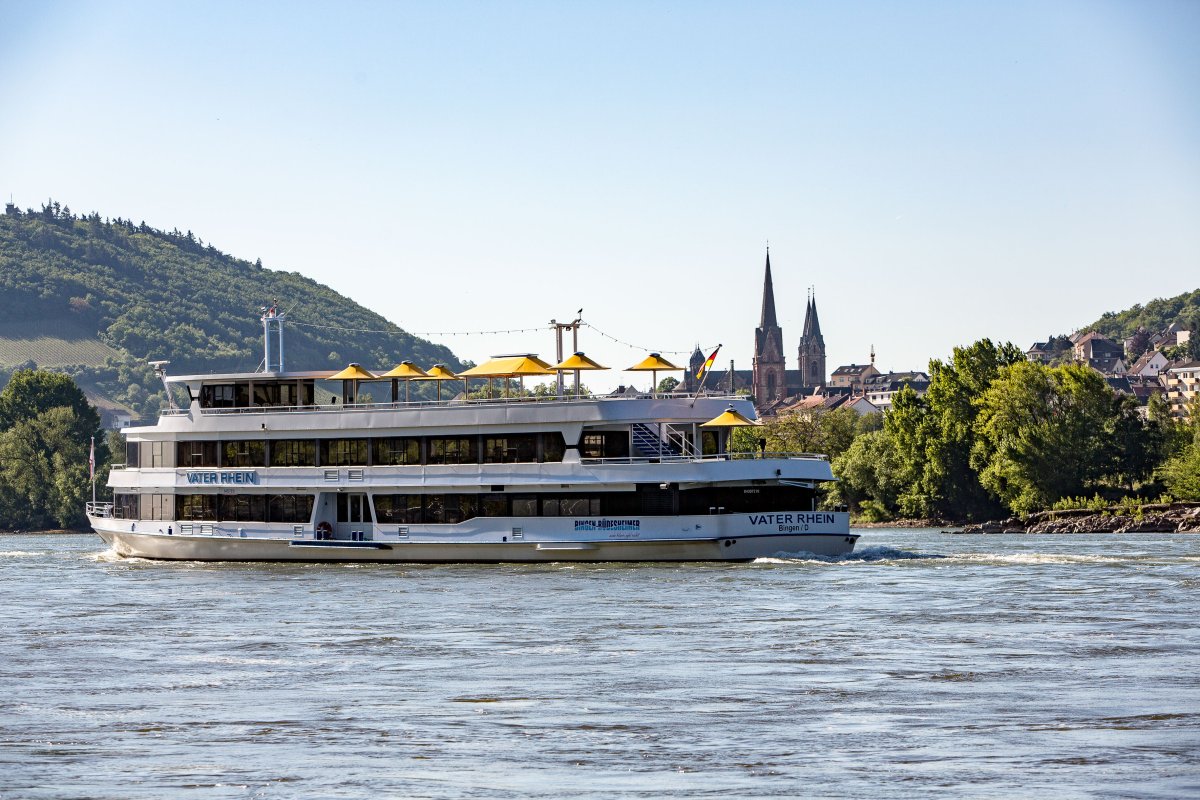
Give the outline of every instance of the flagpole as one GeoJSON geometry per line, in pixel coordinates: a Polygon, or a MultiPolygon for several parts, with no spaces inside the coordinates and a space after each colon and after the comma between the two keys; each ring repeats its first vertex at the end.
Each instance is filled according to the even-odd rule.
{"type": "Polygon", "coordinates": [[[92,435],[89,456],[89,468],[91,483],[92,503],[94,507],[96,501],[95,480],[95,464],[94,441],[94,437],[92,435]]]}
{"type": "Polygon", "coordinates": [[[718,344],[714,351],[705,362],[702,368],[703,374],[698,376],[701,380],[693,396],[691,407],[694,407],[695,402],[699,395],[707,378],[711,371],[711,366],[715,361],[716,356],[723,344],[718,344]]]}

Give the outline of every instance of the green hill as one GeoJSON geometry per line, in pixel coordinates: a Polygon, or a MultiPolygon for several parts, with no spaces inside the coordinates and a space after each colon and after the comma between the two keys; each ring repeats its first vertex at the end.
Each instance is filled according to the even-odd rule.
{"type": "Polygon", "coordinates": [[[326,328],[290,325],[286,332],[288,366],[297,369],[340,368],[351,360],[382,368],[408,358],[422,365],[445,363],[455,370],[463,365],[450,350],[417,337],[323,285],[295,273],[275,271],[226,254],[188,232],[167,232],[121,219],[107,220],[94,213],[80,218],[53,202],[39,210],[21,211],[10,204],[0,219],[0,374],[1,385],[13,369],[29,362],[67,372],[91,392],[146,415],[156,414],[162,399],[161,388],[146,364],[147,359],[170,359],[172,373],[256,370],[263,356],[259,307],[276,302],[296,320],[319,320],[326,328]]]}
{"type": "Polygon", "coordinates": [[[1200,289],[1170,298],[1151,300],[1143,306],[1139,304],[1120,312],[1108,312],[1091,325],[1085,326],[1080,330],[1094,330],[1117,341],[1133,335],[1140,327],[1152,334],[1164,329],[1173,323],[1180,323],[1185,330],[1200,331],[1200,289]]]}

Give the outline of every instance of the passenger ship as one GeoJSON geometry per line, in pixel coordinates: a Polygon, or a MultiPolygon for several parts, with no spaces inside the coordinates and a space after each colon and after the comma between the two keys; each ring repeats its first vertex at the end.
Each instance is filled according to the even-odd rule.
{"type": "Polygon", "coordinates": [[[741,561],[780,554],[844,555],[855,547],[847,513],[816,510],[817,487],[833,478],[827,458],[813,454],[733,453],[728,446],[732,425],[754,424],[752,403],[741,397],[646,392],[592,397],[563,391],[562,369],[596,366],[580,354],[553,367],[530,356],[495,359],[463,375],[512,378],[529,372],[559,376],[557,396],[468,399],[466,392],[448,401],[402,400],[393,377],[391,402],[360,401],[359,382],[389,376],[425,376],[409,363],[379,377],[354,365],[338,374],[283,370],[283,314],[264,313],[264,372],[168,377],[163,362],[155,362],[170,395],[189,398],[186,407],[165,408],[155,425],[126,428],[126,462],[109,473],[114,502],[88,504],[91,526],[119,556],[159,559],[250,561],[492,562],[622,561],[741,561]],[[341,380],[342,402],[318,402],[318,382],[341,380]]]}

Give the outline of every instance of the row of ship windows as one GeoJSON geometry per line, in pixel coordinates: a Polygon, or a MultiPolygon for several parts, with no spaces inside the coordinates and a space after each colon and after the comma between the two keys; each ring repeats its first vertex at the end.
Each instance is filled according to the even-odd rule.
{"type": "MultiPolygon", "coordinates": [[[[600,496],[534,495],[494,494],[380,494],[373,497],[374,515],[364,494],[337,494],[337,521],[395,523],[455,523],[476,517],[600,515],[604,506],[614,509],[620,506],[624,514],[630,504],[613,497],[603,504],[600,496]]],[[[311,521],[314,499],[312,495],[270,495],[254,494],[226,495],[204,494],[171,495],[159,494],[117,494],[114,498],[114,517],[131,519],[307,523],[311,521]]]]}
{"type": "MultiPolygon", "coordinates": [[[[290,467],[561,462],[565,452],[565,443],[560,433],[467,436],[215,441],[199,440],[172,442],[127,442],[126,466],[198,468],[203,467],[290,467]]],[[[579,446],[583,458],[621,458],[629,455],[629,435],[619,430],[584,433],[579,446]]]]}
{"type": "MultiPolygon", "coordinates": [[[[701,491],[678,491],[647,484],[636,491],[587,493],[451,493],[439,494],[403,493],[387,494],[337,493],[337,521],[387,524],[453,524],[477,517],[643,516],[674,514],[706,514],[716,509],[732,512],[752,512],[812,509],[813,495],[810,489],[786,487],[742,488],[714,488],[701,491]]],[[[127,519],[309,523],[313,517],[314,495],[271,494],[115,494],[114,516],[127,519]]]]}

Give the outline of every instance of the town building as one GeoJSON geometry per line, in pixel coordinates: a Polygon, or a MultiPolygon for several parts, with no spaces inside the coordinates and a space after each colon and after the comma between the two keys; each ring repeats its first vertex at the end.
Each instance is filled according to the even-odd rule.
{"type": "Polygon", "coordinates": [[[1142,354],[1127,371],[1129,375],[1134,376],[1156,378],[1170,363],[1161,350],[1154,350],[1142,354]]]}
{"type": "Polygon", "coordinates": [[[852,364],[838,367],[832,374],[829,381],[829,387],[845,390],[854,393],[863,393],[866,381],[881,374],[874,364],[874,358],[872,353],[872,363],[865,365],[852,364]]]}
{"type": "Polygon", "coordinates": [[[1159,376],[1165,388],[1165,395],[1172,417],[1189,421],[1200,396],[1200,361],[1191,361],[1170,366],[1159,376]]]}
{"type": "Polygon", "coordinates": [[[919,395],[924,395],[928,390],[930,383],[929,376],[922,372],[890,372],[871,376],[865,380],[862,392],[864,397],[876,408],[886,411],[891,409],[894,395],[906,386],[910,387],[919,395]]]}

